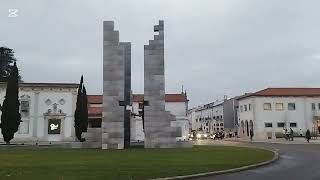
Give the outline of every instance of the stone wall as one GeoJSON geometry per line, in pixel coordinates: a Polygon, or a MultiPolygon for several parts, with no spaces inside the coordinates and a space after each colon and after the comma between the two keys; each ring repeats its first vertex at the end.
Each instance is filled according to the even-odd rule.
{"type": "Polygon", "coordinates": [[[154,31],[159,33],[154,36],[154,40],[150,40],[148,45],[144,45],[144,94],[145,106],[144,118],[145,124],[145,148],[174,148],[179,146],[175,138],[181,136],[181,127],[172,127],[171,122],[176,120],[175,116],[173,116],[170,112],[165,110],[165,85],[164,62],[164,22],[160,20],[158,25],[154,25],[154,31]]]}
{"type": "Polygon", "coordinates": [[[126,52],[131,51],[131,47],[130,43],[119,43],[119,32],[114,30],[114,21],[105,21],[103,24],[103,91],[103,104],[102,133],[102,149],[124,149],[124,140],[125,136],[124,134],[125,104],[125,76],[126,52]]]}

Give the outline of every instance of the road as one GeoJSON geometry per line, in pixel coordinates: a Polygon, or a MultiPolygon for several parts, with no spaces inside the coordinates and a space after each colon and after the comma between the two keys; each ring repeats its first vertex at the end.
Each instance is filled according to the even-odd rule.
{"type": "Polygon", "coordinates": [[[278,150],[280,156],[279,160],[269,165],[258,168],[235,173],[198,178],[193,180],[257,180],[320,180],[320,144],[309,144],[305,145],[287,144],[281,144],[259,143],[251,143],[245,145],[269,148],[278,150]]]}

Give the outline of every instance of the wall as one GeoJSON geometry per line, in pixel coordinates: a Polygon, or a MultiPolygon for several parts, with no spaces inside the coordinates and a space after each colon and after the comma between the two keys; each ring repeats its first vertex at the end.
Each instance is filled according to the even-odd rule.
{"type": "MultiPolygon", "coordinates": [[[[73,118],[74,114],[76,99],[76,88],[52,88],[48,87],[40,88],[24,87],[20,88],[19,97],[23,97],[29,99],[29,113],[30,115],[26,117],[22,116],[22,121],[13,141],[46,141],[50,140],[55,141],[70,141],[74,140],[74,122],[73,118]],[[57,110],[61,109],[66,115],[62,121],[62,127],[60,135],[48,135],[48,125],[45,119],[44,113],[48,112],[48,109],[53,109],[53,105],[55,102],[57,105],[57,110]]],[[[2,105],[4,98],[6,89],[3,86],[0,90],[0,101],[2,105]]],[[[0,138],[2,139],[2,134],[0,134],[0,138]]]]}
{"type": "Polygon", "coordinates": [[[238,119],[237,115],[236,108],[238,105],[238,101],[233,98],[234,99],[225,100],[223,103],[223,112],[224,128],[229,129],[227,130],[235,131],[235,129],[238,125],[238,119]]]}
{"type": "Polygon", "coordinates": [[[239,118],[242,120],[253,120],[254,124],[254,129],[255,139],[266,139],[268,134],[272,135],[272,138],[275,138],[275,133],[282,133],[283,127],[277,127],[277,122],[283,122],[286,124],[286,128],[289,129],[290,122],[297,123],[297,127],[292,127],[293,131],[298,132],[300,131],[300,129],[304,132],[308,129],[312,129],[313,125],[313,121],[314,115],[320,114],[320,111],[318,107],[318,103],[320,103],[320,97],[252,97],[239,101],[239,105],[248,104],[250,101],[253,105],[253,112],[248,112],[238,113],[240,114],[239,118]],[[296,110],[292,111],[288,111],[288,103],[296,103],[296,110]],[[272,111],[264,110],[263,103],[271,103],[272,107],[272,111]],[[284,107],[283,110],[276,110],[276,103],[283,103],[284,107]],[[316,103],[316,110],[312,111],[311,107],[311,103],[316,103]],[[272,127],[265,127],[265,123],[272,123],[272,127]]]}

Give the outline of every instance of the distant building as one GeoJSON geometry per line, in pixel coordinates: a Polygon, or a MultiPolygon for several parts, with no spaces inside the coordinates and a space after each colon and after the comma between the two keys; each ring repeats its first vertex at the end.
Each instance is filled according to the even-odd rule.
{"type": "Polygon", "coordinates": [[[217,132],[224,131],[224,115],[223,102],[214,102],[216,103],[211,103],[191,109],[192,110],[189,110],[188,118],[189,116],[189,121],[191,124],[192,129],[190,130],[201,131],[205,133],[209,133],[212,134],[217,132]]]}
{"type": "Polygon", "coordinates": [[[238,120],[237,115],[238,102],[236,98],[232,98],[230,99],[226,99],[222,101],[218,101],[207,104],[193,108],[188,111],[188,118],[191,125],[191,130],[200,131],[206,133],[213,134],[219,132],[224,132],[226,133],[231,132],[235,135],[238,130],[238,120]]]}
{"type": "Polygon", "coordinates": [[[238,114],[239,132],[240,137],[245,138],[249,138],[250,129],[252,129],[254,133],[254,139],[273,139],[277,137],[283,137],[283,128],[289,129],[292,128],[296,136],[301,132],[305,133],[307,129],[317,134],[320,126],[320,88],[268,88],[251,94],[248,94],[238,98],[239,106],[238,114]]]}

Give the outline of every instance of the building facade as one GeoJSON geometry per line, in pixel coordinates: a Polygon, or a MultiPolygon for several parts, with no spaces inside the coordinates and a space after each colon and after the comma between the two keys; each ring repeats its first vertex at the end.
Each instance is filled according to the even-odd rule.
{"type": "Polygon", "coordinates": [[[317,134],[320,126],[320,88],[268,88],[257,92],[243,96],[238,99],[239,105],[238,113],[239,133],[240,137],[245,138],[249,138],[250,133],[250,129],[252,129],[254,133],[253,139],[274,139],[278,137],[283,137],[283,129],[293,129],[295,135],[304,134],[307,129],[317,134]]]}
{"type": "Polygon", "coordinates": [[[224,117],[223,102],[214,102],[216,103],[211,103],[201,106],[192,109],[188,111],[188,117],[193,131],[201,131],[208,134],[212,134],[218,132],[224,131],[224,117]]]}
{"type": "MultiPolygon", "coordinates": [[[[165,103],[166,111],[168,111],[176,117],[176,121],[172,122],[172,126],[181,127],[182,131],[182,136],[177,138],[178,141],[184,141],[188,140],[189,127],[189,123],[187,115],[188,101],[187,97],[185,93],[179,94],[165,94],[165,103]]],[[[132,142],[139,141],[144,141],[144,133],[142,117],[144,98],[143,94],[132,94],[132,101],[131,118],[130,122],[131,126],[131,133],[130,137],[132,142]]],[[[88,99],[89,105],[88,103],[89,119],[89,128],[101,128],[102,110],[103,106],[102,105],[102,95],[88,95],[88,99]]]]}
{"type": "MultiPolygon", "coordinates": [[[[22,119],[18,130],[12,142],[19,142],[64,141],[74,141],[74,115],[78,84],[62,83],[20,83],[19,86],[20,111],[22,119]]],[[[0,83],[0,102],[2,103],[5,97],[6,91],[6,83],[0,83]]],[[[0,139],[3,141],[1,132],[0,134],[0,139]]]]}

